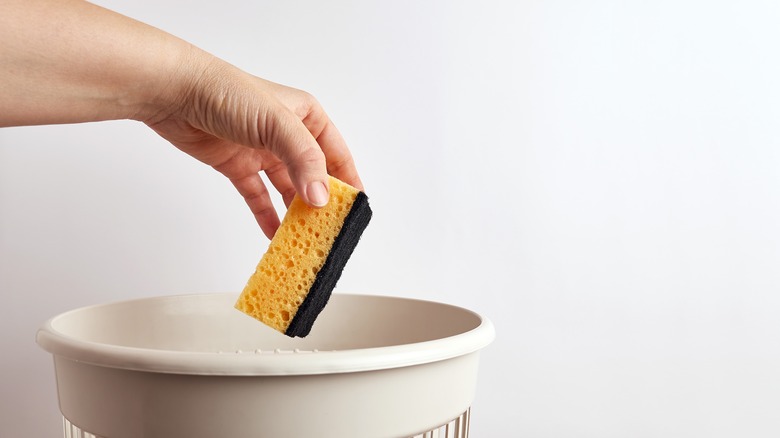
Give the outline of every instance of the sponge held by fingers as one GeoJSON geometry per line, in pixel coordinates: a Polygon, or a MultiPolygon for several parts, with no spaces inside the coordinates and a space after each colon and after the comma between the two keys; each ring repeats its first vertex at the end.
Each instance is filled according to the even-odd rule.
{"type": "Polygon", "coordinates": [[[367,196],[357,189],[330,176],[329,185],[329,203],[320,209],[306,205],[296,194],[280,226],[237,301],[236,308],[290,337],[304,337],[309,334],[317,317],[327,304],[329,298],[372,215],[367,196]]]}

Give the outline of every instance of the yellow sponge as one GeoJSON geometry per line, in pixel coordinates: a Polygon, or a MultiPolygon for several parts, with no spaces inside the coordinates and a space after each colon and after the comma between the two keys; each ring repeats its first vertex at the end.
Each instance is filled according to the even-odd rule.
{"type": "Polygon", "coordinates": [[[308,335],[315,320],[326,304],[343,270],[372,214],[366,194],[331,176],[329,186],[330,198],[326,207],[316,208],[308,206],[297,196],[293,199],[281,224],[234,307],[259,320],[269,326],[291,337],[308,335]]]}

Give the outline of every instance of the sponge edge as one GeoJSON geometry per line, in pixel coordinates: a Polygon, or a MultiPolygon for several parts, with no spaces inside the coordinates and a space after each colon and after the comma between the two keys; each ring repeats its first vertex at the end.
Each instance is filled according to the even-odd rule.
{"type": "Polygon", "coordinates": [[[310,207],[296,196],[292,202],[279,228],[234,307],[271,327],[291,337],[303,337],[308,335],[318,315],[324,308],[346,264],[357,244],[372,215],[367,196],[362,192],[332,177],[330,181],[330,200],[326,206],[318,209],[310,207]]]}

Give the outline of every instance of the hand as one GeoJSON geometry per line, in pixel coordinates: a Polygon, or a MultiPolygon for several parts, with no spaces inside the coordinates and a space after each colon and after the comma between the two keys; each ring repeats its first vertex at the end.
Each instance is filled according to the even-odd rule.
{"type": "Polygon", "coordinates": [[[272,237],[280,223],[267,189],[258,172],[263,171],[288,206],[296,192],[307,203],[316,207],[326,205],[328,197],[328,173],[362,190],[362,185],[350,153],[342,137],[321,106],[310,94],[251,76],[204,54],[199,54],[197,58],[205,58],[206,72],[195,78],[184,97],[176,98],[165,112],[156,115],[146,123],[164,138],[183,151],[212,167],[227,177],[243,197],[266,236],[272,237]]]}

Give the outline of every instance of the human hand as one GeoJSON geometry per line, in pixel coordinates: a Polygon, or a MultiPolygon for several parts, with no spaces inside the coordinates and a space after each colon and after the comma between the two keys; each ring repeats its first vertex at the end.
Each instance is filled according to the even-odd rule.
{"type": "Polygon", "coordinates": [[[176,93],[169,106],[146,122],[151,128],[178,148],[215,169],[227,177],[243,197],[266,236],[272,237],[280,223],[269,193],[259,173],[263,171],[288,206],[296,192],[307,203],[316,207],[326,205],[328,197],[328,173],[360,189],[362,185],[349,150],[344,140],[319,103],[308,93],[254,77],[200,52],[196,64],[206,63],[205,72],[190,80],[185,93],[176,93]]]}

